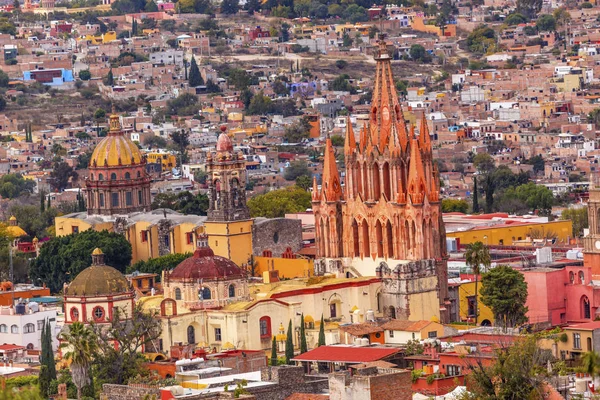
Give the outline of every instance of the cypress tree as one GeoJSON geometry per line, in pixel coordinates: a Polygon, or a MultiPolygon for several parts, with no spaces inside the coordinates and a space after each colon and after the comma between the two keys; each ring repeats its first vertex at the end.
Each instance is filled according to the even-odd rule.
{"type": "Polygon", "coordinates": [[[286,363],[288,364],[292,364],[292,359],[294,358],[293,337],[292,323],[291,319],[290,319],[288,327],[286,340],[285,347],[285,351],[286,363]]]}
{"type": "Polygon", "coordinates": [[[303,312],[301,316],[300,329],[300,354],[304,353],[308,351],[307,346],[304,317],[303,312]]]}
{"type": "Polygon", "coordinates": [[[479,213],[478,194],[477,179],[475,175],[474,177],[473,190],[472,213],[479,213]]]}
{"type": "Polygon", "coordinates": [[[271,357],[270,362],[271,366],[277,366],[278,361],[277,352],[277,348],[276,337],[274,336],[273,335],[272,342],[271,357]]]}
{"type": "Polygon", "coordinates": [[[106,82],[108,86],[113,86],[114,84],[114,78],[112,70],[112,67],[107,74],[106,82]]]}
{"type": "Polygon", "coordinates": [[[44,191],[40,191],[40,212],[43,213],[44,213],[45,209],[45,193],[44,191]]]}
{"type": "Polygon", "coordinates": [[[490,174],[488,172],[487,176],[486,181],[485,195],[486,205],[485,213],[491,213],[493,209],[493,205],[494,201],[493,196],[495,187],[492,179],[490,174]]]}
{"type": "Polygon", "coordinates": [[[199,70],[198,66],[196,62],[195,57],[192,56],[192,59],[190,67],[189,76],[189,86],[192,87],[196,87],[202,85],[204,83],[199,70]]]}
{"type": "Polygon", "coordinates": [[[46,357],[45,364],[48,368],[48,373],[51,381],[57,379],[56,372],[56,368],[54,354],[52,346],[52,337],[53,337],[51,325],[48,318],[46,321],[46,327],[45,332],[46,338],[45,343],[46,341],[46,357]]]}
{"type": "Polygon", "coordinates": [[[131,32],[132,36],[138,35],[137,34],[137,22],[134,18],[132,22],[132,27],[131,32]]]}
{"type": "Polygon", "coordinates": [[[51,381],[49,377],[48,371],[48,367],[47,366],[42,364],[40,367],[38,381],[40,392],[44,398],[48,398],[50,394],[50,387],[51,381]]]}
{"type": "Polygon", "coordinates": [[[324,320],[323,315],[322,315],[319,332],[318,341],[318,345],[317,347],[325,345],[325,341],[324,320]]]}
{"type": "Polygon", "coordinates": [[[184,77],[186,81],[187,80],[189,79],[188,74],[188,64],[186,60],[184,60],[184,69],[185,73],[184,77]]]}
{"type": "Polygon", "coordinates": [[[47,207],[45,207],[49,210],[51,207],[51,201],[50,194],[49,192],[49,196],[47,200],[47,207]]]}

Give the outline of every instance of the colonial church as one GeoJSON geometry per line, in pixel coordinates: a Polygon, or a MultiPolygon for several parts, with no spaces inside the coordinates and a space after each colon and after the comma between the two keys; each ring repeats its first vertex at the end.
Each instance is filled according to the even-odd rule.
{"type": "Polygon", "coordinates": [[[387,45],[381,36],[376,61],[376,74],[369,121],[361,128],[358,144],[350,122],[347,126],[344,152],[346,172],[344,188],[342,186],[331,141],[327,138],[321,188],[314,179],[312,204],[315,220],[317,255],[314,271],[318,274],[335,274],[341,277],[377,276],[383,278],[383,288],[380,299],[387,317],[414,320],[428,320],[434,317],[446,321],[447,285],[447,260],[444,225],[442,219],[438,171],[433,163],[432,148],[426,121],[422,118],[419,135],[415,134],[414,127],[407,127],[395,87],[387,45]]]}
{"type": "Polygon", "coordinates": [[[225,133],[220,135],[216,151],[207,159],[207,168],[210,175],[210,206],[208,217],[195,215],[184,215],[168,209],[151,210],[150,177],[146,169],[146,158],[133,141],[123,133],[119,116],[113,112],[109,121],[110,129],[106,137],[99,142],[90,158],[89,175],[85,182],[87,211],[68,214],[55,219],[56,235],[61,236],[93,229],[98,231],[106,230],[123,234],[132,245],[132,263],[174,253],[194,252],[199,236],[208,234],[210,246],[217,255],[229,258],[240,266],[248,265],[252,252],[252,224],[246,204],[245,193],[245,159],[239,154],[234,153],[231,141],[225,133]]]}

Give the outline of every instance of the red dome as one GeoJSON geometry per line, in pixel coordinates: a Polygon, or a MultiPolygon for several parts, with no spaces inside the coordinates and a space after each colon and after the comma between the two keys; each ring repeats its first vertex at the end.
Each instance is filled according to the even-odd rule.
{"type": "Polygon", "coordinates": [[[232,152],[233,150],[233,145],[228,135],[224,133],[221,133],[218,138],[217,144],[216,146],[216,150],[220,152],[232,152]]]}
{"type": "Polygon", "coordinates": [[[241,278],[245,277],[245,272],[229,259],[219,256],[215,256],[213,251],[208,247],[200,247],[195,250],[193,256],[183,261],[169,274],[169,278],[192,280],[207,280],[228,279],[241,278]]]}

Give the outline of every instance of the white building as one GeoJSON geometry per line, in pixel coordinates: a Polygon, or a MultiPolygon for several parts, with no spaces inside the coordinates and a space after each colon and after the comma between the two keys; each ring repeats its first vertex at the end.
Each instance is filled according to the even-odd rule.
{"type": "Polygon", "coordinates": [[[0,343],[7,343],[25,347],[30,350],[41,350],[41,333],[46,320],[49,320],[53,334],[53,349],[56,350],[58,345],[56,324],[57,316],[57,307],[45,307],[33,302],[18,304],[14,309],[9,307],[0,307],[0,343]]]}
{"type": "Polygon", "coordinates": [[[154,64],[165,64],[163,65],[171,64],[182,65],[184,57],[182,50],[166,50],[168,51],[155,52],[150,54],[150,61],[154,64]]]}

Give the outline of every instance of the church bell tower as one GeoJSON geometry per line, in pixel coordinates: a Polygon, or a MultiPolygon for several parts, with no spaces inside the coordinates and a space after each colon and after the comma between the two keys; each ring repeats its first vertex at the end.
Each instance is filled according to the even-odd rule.
{"type": "Polygon", "coordinates": [[[229,136],[223,131],[217,141],[216,151],[208,155],[206,165],[208,175],[209,191],[209,201],[208,218],[205,223],[205,227],[209,245],[215,254],[230,259],[241,267],[248,265],[252,252],[252,228],[253,222],[250,217],[245,195],[246,179],[246,163],[243,153],[235,153],[229,136]]]}

